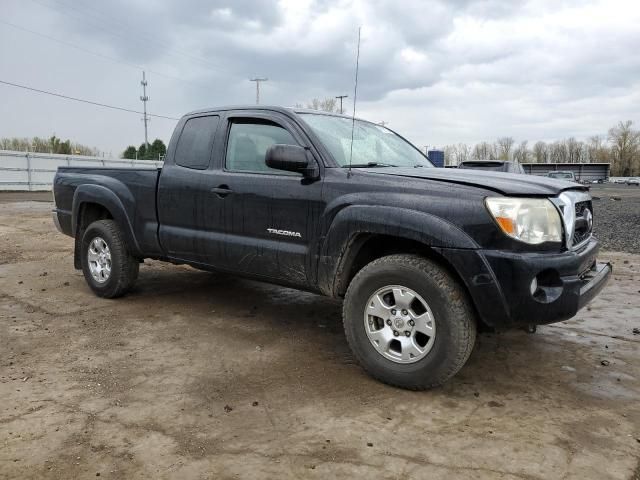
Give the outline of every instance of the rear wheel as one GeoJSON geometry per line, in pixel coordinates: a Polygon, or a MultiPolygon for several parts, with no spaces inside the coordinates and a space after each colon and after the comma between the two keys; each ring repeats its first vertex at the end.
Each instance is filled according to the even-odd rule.
{"type": "Polygon", "coordinates": [[[440,385],[457,373],[467,360],[474,346],[476,335],[476,323],[474,313],[465,291],[447,271],[436,263],[416,255],[392,255],[375,260],[367,265],[354,277],[347,291],[343,307],[343,318],[346,337],[356,358],[366,371],[374,377],[388,384],[415,390],[421,390],[440,385]]]}
{"type": "Polygon", "coordinates": [[[124,295],[132,286],[137,278],[139,270],[139,261],[129,253],[124,235],[114,220],[99,220],[91,224],[85,231],[82,239],[81,252],[82,270],[88,284],[96,295],[106,298],[114,298],[124,295]]]}

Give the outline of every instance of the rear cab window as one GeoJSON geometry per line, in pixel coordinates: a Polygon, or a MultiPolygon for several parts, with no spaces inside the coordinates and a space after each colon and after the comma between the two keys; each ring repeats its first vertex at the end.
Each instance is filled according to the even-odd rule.
{"type": "Polygon", "coordinates": [[[458,168],[463,169],[473,169],[493,171],[499,171],[504,172],[508,171],[508,165],[501,161],[467,161],[460,163],[458,168]]]}
{"type": "Polygon", "coordinates": [[[202,116],[198,117],[190,118],[185,124],[179,138],[176,149],[175,156],[175,164],[186,168],[204,170],[209,167],[215,134],[219,123],[219,116],[202,116]]]}

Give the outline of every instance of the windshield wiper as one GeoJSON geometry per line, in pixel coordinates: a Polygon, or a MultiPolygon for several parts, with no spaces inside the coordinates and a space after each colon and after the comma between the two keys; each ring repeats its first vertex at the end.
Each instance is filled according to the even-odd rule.
{"type": "Polygon", "coordinates": [[[343,166],[342,168],[358,168],[379,167],[397,167],[397,165],[384,163],[380,162],[369,162],[365,163],[353,164],[349,165],[349,164],[343,166]]]}

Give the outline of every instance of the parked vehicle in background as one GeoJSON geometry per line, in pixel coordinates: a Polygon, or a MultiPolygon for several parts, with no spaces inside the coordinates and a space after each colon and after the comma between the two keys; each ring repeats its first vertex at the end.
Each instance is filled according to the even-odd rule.
{"type": "Polygon", "coordinates": [[[618,178],[614,180],[614,183],[617,184],[624,184],[626,183],[626,179],[622,178],[618,178]]]}
{"type": "Polygon", "coordinates": [[[522,174],[526,174],[523,167],[516,161],[483,160],[462,161],[458,166],[459,169],[468,169],[501,172],[522,174]]]}
{"type": "MultiPolygon", "coordinates": [[[[528,175],[512,175],[499,171],[469,171],[434,168],[420,150],[386,127],[348,117],[308,110],[250,106],[201,110],[186,115],[177,123],[162,169],[88,168],[60,167],[54,179],[54,222],[60,231],[75,238],[74,267],[82,270],[89,287],[100,297],[112,298],[124,295],[135,283],[140,263],[147,257],[206,270],[227,272],[344,299],[342,314],[346,337],[356,359],[375,379],[408,389],[424,389],[444,383],[464,365],[473,349],[478,323],[504,329],[556,322],[571,318],[602,290],[612,272],[610,264],[596,262],[600,243],[592,236],[593,217],[592,202],[587,188],[574,183],[528,175]]],[[[230,314],[229,325],[242,319],[230,314]]]]}
{"type": "Polygon", "coordinates": [[[574,173],[570,171],[552,171],[547,174],[548,178],[560,179],[575,182],[576,180],[574,173]]]}
{"type": "Polygon", "coordinates": [[[627,185],[631,185],[640,186],[640,179],[636,177],[631,177],[627,179],[626,182],[627,185]]]}

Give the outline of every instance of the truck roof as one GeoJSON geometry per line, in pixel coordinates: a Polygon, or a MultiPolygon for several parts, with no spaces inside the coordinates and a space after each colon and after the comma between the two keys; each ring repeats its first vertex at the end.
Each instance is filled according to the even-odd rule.
{"type": "MultiPolygon", "coordinates": [[[[351,119],[351,116],[337,113],[299,107],[287,107],[275,105],[252,105],[245,104],[241,105],[232,105],[204,108],[195,110],[187,113],[182,116],[189,116],[197,114],[217,112],[232,110],[254,110],[274,111],[286,114],[297,113],[309,113],[332,116],[341,117],[351,119]]],[[[365,119],[355,118],[359,120],[369,121],[365,119]]]]}

